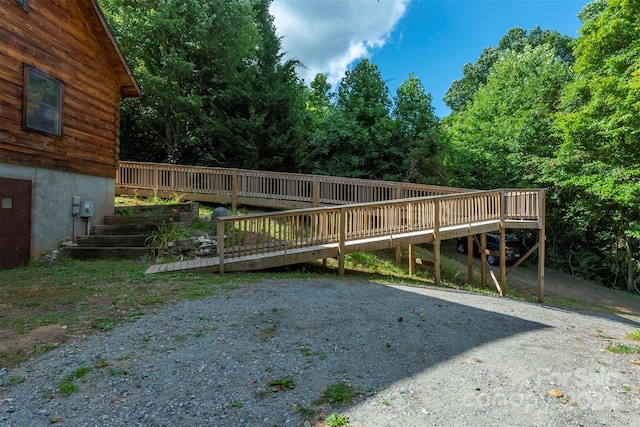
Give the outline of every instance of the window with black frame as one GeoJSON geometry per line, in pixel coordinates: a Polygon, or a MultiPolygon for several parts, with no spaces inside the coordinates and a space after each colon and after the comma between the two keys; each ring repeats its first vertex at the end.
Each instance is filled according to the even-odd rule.
{"type": "Polygon", "coordinates": [[[26,129],[33,130],[59,136],[61,135],[62,127],[62,84],[60,81],[50,77],[45,73],[35,68],[27,66],[25,74],[24,117],[24,125],[26,129]]]}

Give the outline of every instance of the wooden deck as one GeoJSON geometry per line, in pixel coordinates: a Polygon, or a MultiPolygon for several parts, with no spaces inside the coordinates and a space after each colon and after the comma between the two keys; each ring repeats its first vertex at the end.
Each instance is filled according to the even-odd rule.
{"type": "MultiPolygon", "coordinates": [[[[307,175],[125,162],[121,161],[116,190],[117,194],[130,194],[181,195],[185,199],[278,208],[295,208],[291,210],[219,218],[217,232],[218,252],[216,257],[150,266],[146,273],[170,271],[224,272],[262,269],[334,257],[338,257],[340,274],[344,274],[345,254],[406,246],[433,244],[435,282],[440,283],[440,244],[444,240],[494,231],[504,235],[506,229],[538,229],[539,241],[544,242],[544,189],[507,189],[478,191],[405,183],[399,183],[307,175]]],[[[544,281],[544,244],[538,246],[539,264],[539,299],[542,300],[544,281]]],[[[505,257],[501,256],[500,281],[493,279],[501,293],[506,292],[506,276],[505,257]]],[[[487,273],[483,262],[483,284],[487,273]]],[[[473,275],[469,258],[469,276],[473,275]]],[[[414,260],[410,258],[410,272],[414,260]]],[[[500,251],[504,255],[504,242],[500,251]]]]}

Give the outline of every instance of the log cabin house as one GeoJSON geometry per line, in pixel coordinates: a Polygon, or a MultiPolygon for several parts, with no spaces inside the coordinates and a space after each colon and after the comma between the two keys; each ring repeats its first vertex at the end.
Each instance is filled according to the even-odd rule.
{"type": "Polygon", "coordinates": [[[119,109],[121,99],[141,96],[140,89],[112,34],[96,0],[0,0],[0,269],[15,267],[58,246],[63,239],[86,234],[92,224],[114,212],[115,181],[119,155],[119,109]]]}

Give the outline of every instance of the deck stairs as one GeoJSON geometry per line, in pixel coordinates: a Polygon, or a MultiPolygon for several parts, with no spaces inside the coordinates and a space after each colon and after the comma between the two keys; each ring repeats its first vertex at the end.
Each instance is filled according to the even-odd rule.
{"type": "Polygon", "coordinates": [[[136,259],[147,256],[154,256],[155,249],[150,245],[153,234],[162,224],[175,223],[181,223],[188,226],[198,215],[198,203],[145,206],[130,206],[118,208],[115,215],[105,216],[103,224],[91,226],[91,235],[76,237],[77,246],[70,246],[65,249],[73,259],[136,259]]]}

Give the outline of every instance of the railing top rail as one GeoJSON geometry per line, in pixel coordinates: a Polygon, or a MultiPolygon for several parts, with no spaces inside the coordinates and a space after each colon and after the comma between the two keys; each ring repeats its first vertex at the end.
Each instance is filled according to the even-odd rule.
{"type": "Polygon", "coordinates": [[[399,185],[413,188],[432,189],[440,189],[444,191],[460,192],[461,193],[474,190],[463,189],[454,187],[448,187],[414,183],[364,179],[362,178],[338,177],[326,175],[309,174],[305,174],[286,172],[260,171],[247,169],[211,167],[199,166],[179,165],[164,163],[134,162],[136,161],[120,161],[119,164],[123,166],[141,166],[147,168],[155,166],[162,168],[181,170],[195,169],[204,171],[208,170],[223,171],[242,173],[249,175],[273,175],[276,179],[283,176],[294,179],[301,180],[318,181],[332,183],[352,183],[361,185],[394,188],[399,185]]]}
{"type": "Polygon", "coordinates": [[[325,206],[310,208],[294,209],[283,211],[259,213],[220,217],[219,220],[228,221],[242,219],[272,218],[283,217],[298,215],[311,214],[316,212],[339,211],[343,209],[347,210],[368,207],[378,207],[388,205],[392,205],[416,203],[425,201],[446,200],[457,199],[486,194],[499,194],[502,190],[480,190],[462,194],[455,194],[428,196],[413,198],[396,199],[382,202],[375,202],[359,203],[336,206],[325,206]]]}

